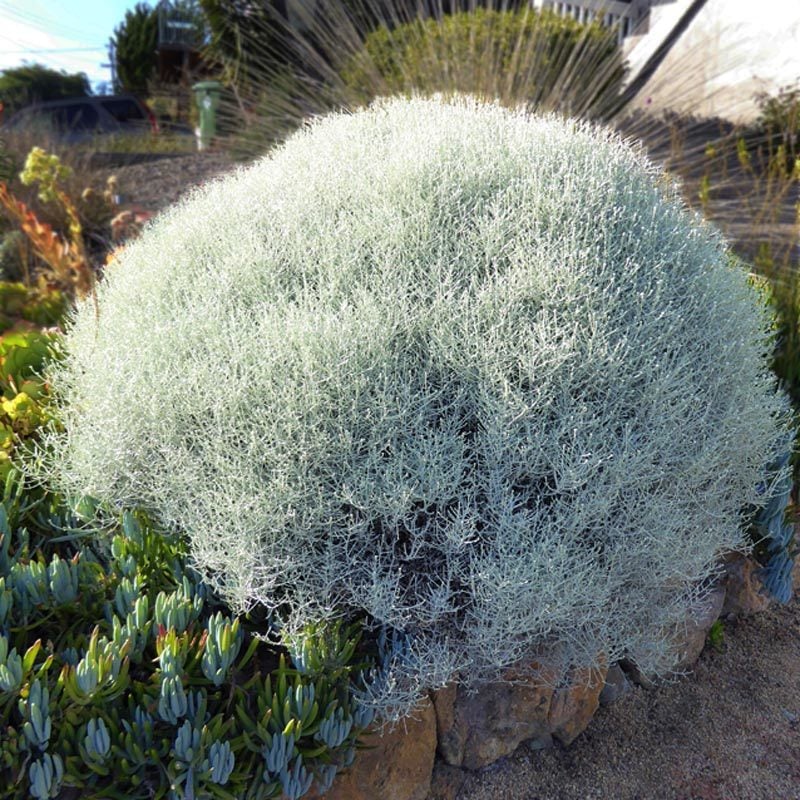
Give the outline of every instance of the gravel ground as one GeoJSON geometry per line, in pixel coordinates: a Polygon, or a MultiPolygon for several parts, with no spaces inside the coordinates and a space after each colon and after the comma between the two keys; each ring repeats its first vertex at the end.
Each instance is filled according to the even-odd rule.
{"type": "Polygon", "coordinates": [[[469,778],[457,795],[458,800],[682,800],[800,800],[800,599],[796,598],[789,606],[774,608],[765,613],[725,624],[724,644],[719,652],[707,647],[691,675],[675,683],[652,691],[637,689],[613,706],[601,708],[589,727],[568,749],[533,752],[523,746],[512,756],[469,778]]]}
{"type": "Polygon", "coordinates": [[[177,200],[191,188],[219,176],[238,166],[226,153],[211,151],[156,159],[140,163],[112,168],[106,168],[102,170],[103,179],[112,173],[117,176],[124,207],[134,205],[153,211],[160,211],[177,200]]]}

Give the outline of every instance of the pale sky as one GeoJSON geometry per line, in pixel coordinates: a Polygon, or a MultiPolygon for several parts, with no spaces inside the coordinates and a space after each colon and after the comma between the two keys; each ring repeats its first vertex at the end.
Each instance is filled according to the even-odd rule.
{"type": "Polygon", "coordinates": [[[27,62],[37,62],[49,67],[70,72],[85,72],[94,86],[103,81],[111,81],[110,69],[100,66],[108,61],[107,45],[115,27],[123,20],[126,9],[135,6],[135,0],[12,0],[0,0],[0,70],[27,62]]]}

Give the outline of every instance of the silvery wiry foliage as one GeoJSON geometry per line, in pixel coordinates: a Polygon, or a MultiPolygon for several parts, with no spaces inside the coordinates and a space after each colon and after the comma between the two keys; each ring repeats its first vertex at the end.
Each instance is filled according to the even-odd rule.
{"type": "Polygon", "coordinates": [[[139,241],[129,245],[98,290],[98,312],[90,301],[79,308],[67,338],[67,358],[52,374],[65,429],[50,435],[52,477],[60,488],[122,506],[141,506],[187,534],[195,560],[236,607],[261,603],[284,614],[290,630],[321,616],[360,614],[405,633],[402,656],[376,690],[389,703],[411,687],[487,678],[531,652],[546,650],[559,668],[613,661],[625,654],[648,672],[670,665],[668,631],[706,590],[721,551],[745,546],[740,509],[766,502],[755,490],[788,423],[766,363],[768,319],[744,273],[731,266],[719,236],[683,207],[674,185],[640,153],[609,132],[553,117],[534,117],[464,100],[415,100],[384,101],[361,113],[332,115],[307,126],[267,159],[203,190],[159,218],[139,241]]]}

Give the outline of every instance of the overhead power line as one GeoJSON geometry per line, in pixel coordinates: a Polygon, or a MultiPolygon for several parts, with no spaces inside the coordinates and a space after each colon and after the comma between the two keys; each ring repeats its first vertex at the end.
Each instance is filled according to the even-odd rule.
{"type": "Polygon", "coordinates": [[[91,47],[64,48],[46,49],[25,49],[13,51],[6,51],[4,55],[18,55],[49,54],[79,52],[96,52],[100,51],[105,52],[106,47],[102,45],[101,46],[91,47]]]}
{"type": "Polygon", "coordinates": [[[0,0],[0,13],[8,16],[12,20],[29,26],[41,32],[52,33],[55,29],[64,38],[83,38],[89,33],[92,37],[100,32],[95,28],[89,30],[85,27],[80,27],[64,23],[64,21],[53,17],[34,13],[6,0],[0,0]]]}

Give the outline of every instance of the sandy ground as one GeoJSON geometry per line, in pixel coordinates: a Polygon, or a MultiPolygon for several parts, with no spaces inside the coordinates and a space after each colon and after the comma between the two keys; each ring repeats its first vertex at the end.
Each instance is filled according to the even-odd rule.
{"type": "Polygon", "coordinates": [[[532,752],[524,746],[508,758],[468,778],[457,795],[458,800],[581,800],[592,798],[607,800],[800,800],[800,599],[796,598],[789,606],[780,606],[756,616],[725,623],[724,642],[719,652],[707,646],[690,677],[651,691],[636,689],[613,706],[600,709],[587,730],[567,749],[532,752]]]}

